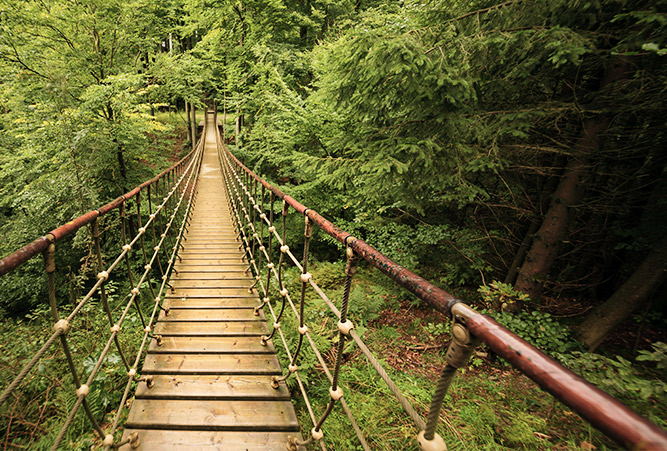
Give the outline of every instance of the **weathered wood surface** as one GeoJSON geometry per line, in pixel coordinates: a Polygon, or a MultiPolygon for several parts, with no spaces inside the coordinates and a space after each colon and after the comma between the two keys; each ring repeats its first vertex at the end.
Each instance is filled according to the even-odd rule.
{"type": "Polygon", "coordinates": [[[260,375],[247,375],[243,377],[228,375],[155,375],[155,386],[149,390],[145,384],[140,384],[137,388],[135,395],[137,399],[200,399],[204,400],[219,399],[235,400],[242,398],[248,400],[263,400],[270,401],[290,399],[290,393],[283,384],[277,389],[273,389],[270,385],[270,376],[260,375]]]}
{"type": "Polygon", "coordinates": [[[266,346],[262,346],[256,337],[163,337],[161,346],[157,346],[154,340],[150,343],[149,352],[153,354],[172,353],[177,353],[181,354],[192,353],[202,354],[209,353],[216,353],[220,354],[225,353],[231,354],[235,353],[248,354],[274,354],[275,350],[272,342],[268,342],[266,346]]]}
{"type": "Polygon", "coordinates": [[[260,424],[263,431],[298,431],[298,422],[291,401],[220,400],[184,399],[165,399],[157,400],[135,399],[126,424],[127,428],[141,428],[183,430],[226,431],[254,431],[260,424]]]}
{"type": "MultiPolygon", "coordinates": [[[[254,281],[246,271],[248,266],[236,238],[216,152],[214,132],[211,127],[208,132],[202,169],[199,178],[197,202],[194,208],[189,229],[170,281],[173,290],[166,291],[164,305],[170,313],[160,312],[154,333],[162,336],[161,346],[154,340],[150,343],[141,374],[152,375],[155,385],[149,389],[144,381],[138,384],[126,424],[124,438],[134,431],[139,434],[140,450],[188,449],[253,450],[285,450],[289,435],[300,437],[296,415],[284,382],[277,390],[270,386],[270,377],[282,374],[273,343],[262,346],[259,337],[269,331],[264,314],[254,315],[253,308],[261,303],[255,290],[249,291],[254,281]]],[[[120,448],[129,451],[130,446],[120,448]]]]}
{"type": "MultiPolygon", "coordinates": [[[[201,450],[218,450],[222,451],[231,450],[256,451],[285,451],[285,444],[288,437],[295,433],[277,432],[231,432],[189,431],[185,433],[181,431],[152,430],[148,429],[137,429],[129,432],[138,432],[140,440],[143,444],[142,449],[160,449],[196,451],[201,450]]],[[[120,449],[129,451],[129,446],[120,449]]]]}

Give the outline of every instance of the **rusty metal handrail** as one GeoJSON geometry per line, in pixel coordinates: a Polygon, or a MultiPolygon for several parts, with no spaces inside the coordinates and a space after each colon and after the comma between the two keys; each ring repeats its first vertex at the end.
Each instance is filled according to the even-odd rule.
{"type": "MultiPolygon", "coordinates": [[[[484,343],[497,354],[577,413],[607,436],[632,449],[667,449],[667,432],[636,413],[620,402],[558,363],[527,342],[499,324],[487,315],[480,314],[449,293],[396,263],[363,241],[344,231],[312,209],[307,207],[257,175],[236,158],[223,143],[226,156],[251,179],[306,217],[325,232],[400,285],[437,310],[448,315],[464,326],[475,338],[484,343]]],[[[445,391],[453,374],[443,370],[445,391]]],[[[444,392],[439,387],[434,398],[440,396],[444,399],[444,392]]],[[[435,419],[442,403],[434,401],[436,412],[435,419]]]]}
{"type": "Polygon", "coordinates": [[[171,167],[163,171],[153,178],[144,182],[125,194],[120,196],[112,201],[97,209],[88,212],[74,219],[69,222],[54,229],[32,242],[0,260],[0,277],[17,268],[30,259],[46,250],[50,243],[54,243],[67,236],[79,230],[80,228],[92,223],[98,218],[119,207],[126,201],[134,197],[145,188],[156,183],[161,179],[180,167],[187,162],[191,158],[195,151],[194,149],[171,167]]]}

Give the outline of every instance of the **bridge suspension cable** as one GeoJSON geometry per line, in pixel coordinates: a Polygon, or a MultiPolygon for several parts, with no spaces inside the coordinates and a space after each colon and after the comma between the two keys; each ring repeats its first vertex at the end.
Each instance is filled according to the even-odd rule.
{"type": "Polygon", "coordinates": [[[447,446],[436,430],[445,396],[458,368],[464,367],[477,344],[482,343],[608,436],[625,446],[635,449],[667,449],[667,433],[635,412],[562,366],[487,316],[479,313],[458,299],[394,262],[363,241],[340,229],[323,217],[257,175],[240,162],[220,140],[218,144],[221,162],[237,228],[264,300],[255,311],[268,307],[274,319],[273,331],[262,339],[264,343],[278,332],[290,363],[287,374],[273,379],[276,383],[294,374],[313,423],[310,437],[304,443],[292,438],[290,442],[291,449],[314,442],[322,443],[324,435],[320,429],[338,401],[348,417],[363,448],[370,449],[344,398],[339,382],[343,350],[346,340],[351,338],[389,388],[419,430],[417,440],[422,450],[444,450],[447,446]],[[446,354],[446,361],[434,391],[426,420],[419,415],[408,399],[398,388],[357,332],[348,316],[349,294],[357,259],[362,259],[435,309],[452,318],[452,339],[446,354]],[[341,308],[337,308],[320,288],[308,270],[309,245],[315,225],[344,246],[346,257],[345,275],[341,308]],[[304,317],[307,288],[312,288],[338,319],[338,342],[333,374],[316,346],[304,317]],[[329,389],[330,399],[319,418],[315,415],[299,373],[299,360],[305,338],[308,342],[331,384],[329,389]],[[298,260],[287,245],[286,218],[292,209],[304,217],[305,222],[302,260],[298,260]],[[283,266],[287,258],[301,271],[301,286],[297,305],[283,283],[283,266]],[[281,326],[287,304],[297,320],[298,341],[292,352],[281,326]],[[280,234],[274,223],[274,204],[282,200],[282,229],[280,234]],[[276,267],[273,257],[273,239],[278,244],[280,253],[276,267]],[[270,300],[279,294],[281,301],[278,313],[270,300]],[[276,282],[276,288],[271,288],[272,277],[276,282]]]}

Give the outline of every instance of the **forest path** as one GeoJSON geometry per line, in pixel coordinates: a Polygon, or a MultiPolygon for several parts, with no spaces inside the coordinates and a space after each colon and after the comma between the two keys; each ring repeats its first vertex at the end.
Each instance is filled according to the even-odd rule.
{"type": "MultiPolygon", "coordinates": [[[[155,385],[149,389],[145,382],[139,382],[125,426],[123,441],[133,432],[138,432],[141,450],[187,449],[262,450],[285,450],[289,435],[299,436],[299,427],[288,389],[283,382],[278,389],[271,388],[271,376],[281,374],[281,369],[271,340],[265,347],[260,344],[260,336],[268,333],[265,317],[253,315],[253,308],[261,303],[255,290],[248,291],[254,280],[246,272],[248,266],[235,233],[218,157],[213,116],[208,113],[204,155],[197,187],[197,199],[181,252],[170,281],[173,291],[165,296],[164,306],[170,310],[168,317],[161,311],[154,333],[162,336],[161,346],[152,340],[141,372],[142,376],[153,375],[155,385]]],[[[122,450],[132,449],[127,444],[122,450]]]]}

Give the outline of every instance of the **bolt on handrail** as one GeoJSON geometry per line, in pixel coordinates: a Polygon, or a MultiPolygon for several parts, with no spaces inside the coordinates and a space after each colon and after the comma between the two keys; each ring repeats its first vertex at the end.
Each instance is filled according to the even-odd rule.
{"type": "MultiPolygon", "coordinates": [[[[338,324],[341,342],[347,337],[352,338],[384,380],[420,430],[418,441],[422,450],[446,450],[445,443],[435,432],[444,397],[457,369],[465,365],[476,344],[481,342],[606,435],[626,447],[634,449],[667,449],[667,432],[636,413],[620,402],[564,367],[486,315],[481,314],[450,294],[396,263],[363,241],[354,237],[257,175],[232,154],[225,145],[223,136],[217,144],[237,229],[263,296],[263,302],[256,310],[268,305],[275,320],[274,329],[269,336],[262,338],[263,342],[271,338],[278,330],[290,361],[289,372],[275,381],[282,380],[294,373],[306,400],[306,395],[299,378],[297,361],[304,335],[308,338],[332,385],[330,391],[332,401],[328,404],[324,415],[316,421],[310,403],[306,402],[314,427],[306,444],[315,441],[322,442],[321,426],[337,400],[345,402],[337,384],[340,355],[339,349],[333,379],[309,336],[308,327],[303,323],[304,291],[311,286],[340,320],[338,324]],[[308,244],[313,224],[345,246],[347,256],[346,287],[353,273],[350,269],[354,258],[362,258],[400,285],[437,310],[448,315],[453,321],[452,341],[446,355],[446,362],[434,393],[426,422],[417,414],[358,336],[347,318],[344,307],[339,311],[319,288],[307,270],[308,244]],[[284,219],[290,207],[305,217],[304,244],[304,256],[301,262],[290,252],[285,239],[284,219]],[[281,275],[285,255],[301,270],[301,294],[298,309],[283,285],[281,275]],[[299,340],[294,353],[290,352],[280,326],[280,319],[285,309],[287,301],[299,322],[299,340]],[[275,200],[283,200],[283,232],[281,237],[273,224],[273,208],[270,209],[270,219],[265,215],[264,194],[269,192],[272,206],[275,200]],[[282,302],[280,313],[276,315],[270,301],[269,282],[271,273],[277,281],[282,302]],[[280,245],[281,253],[277,270],[271,258],[271,247],[264,246],[264,224],[268,226],[270,240],[274,238],[280,245]],[[262,266],[266,266],[267,280],[266,286],[261,279],[262,266]],[[267,261],[261,266],[261,257],[267,261]],[[261,190],[258,202],[258,186],[261,190]],[[258,249],[260,258],[255,258],[258,249]]],[[[362,434],[358,433],[362,445],[367,449],[362,434]]],[[[292,439],[290,446],[294,447],[301,442],[292,439]]]]}
{"type": "Polygon", "coordinates": [[[166,310],[161,304],[161,295],[167,282],[191,208],[203,152],[203,137],[190,153],[170,168],[99,209],[91,211],[56,229],[0,261],[0,276],[15,269],[39,253],[43,253],[47,278],[49,302],[55,330],[0,395],[0,404],[6,401],[41,359],[56,340],[60,340],[76,389],[77,400],[71,409],[52,446],[54,450],[59,447],[79,408],[83,406],[87,416],[105,448],[117,448],[128,441],[137,446],[138,438],[134,436],[122,443],[114,443],[114,433],[132,381],[146,381],[135,374],[148,337],[160,342],[162,338],[151,333],[157,310],[166,310]],[[98,268],[97,281],[84,297],[80,299],[65,319],[60,318],[56,300],[55,281],[55,243],[86,225],[90,225],[98,268]],[[97,292],[110,325],[110,335],[85,382],[81,383],[67,335],[72,327],[72,322],[85,305],[97,292]],[[128,383],[110,433],[105,433],[93,414],[86,398],[90,391],[90,387],[102,366],[112,345],[114,344],[128,373],[128,383]],[[104,268],[100,242],[99,217],[117,208],[120,212],[122,231],[122,250],[111,264],[104,268]],[[131,367],[127,361],[118,338],[122,325],[132,306],[135,306],[144,332],[142,343],[131,367]],[[113,271],[125,260],[128,279],[132,288],[120,316],[115,322],[108,301],[106,285],[113,271]],[[156,301],[151,315],[147,323],[141,310],[138,297],[145,283],[156,301]],[[127,241],[128,223],[126,213],[127,200],[135,198],[137,230],[132,239],[127,241]],[[138,280],[134,281],[129,256],[138,243],[141,248],[140,258],[144,261],[144,270],[138,280]],[[157,297],[149,277],[157,263],[162,282],[157,297]],[[143,189],[147,191],[149,216],[147,221],[142,225],[141,193],[143,189]],[[174,243],[166,268],[161,265],[160,255],[173,237],[174,243]],[[153,251],[149,258],[144,234],[152,232],[153,251]],[[181,221],[180,229],[174,238],[172,225],[176,221],[181,221]],[[156,224],[160,234],[157,240],[156,224]],[[187,194],[187,203],[183,203],[187,194]]]}

